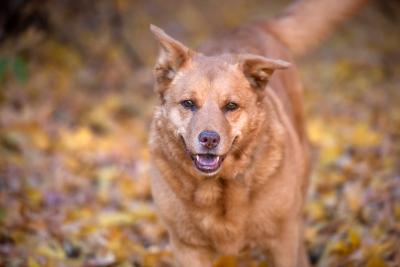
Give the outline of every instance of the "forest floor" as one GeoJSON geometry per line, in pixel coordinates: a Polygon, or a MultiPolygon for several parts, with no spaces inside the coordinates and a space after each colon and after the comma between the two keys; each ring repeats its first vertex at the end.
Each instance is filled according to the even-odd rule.
{"type": "MultiPolygon", "coordinates": [[[[156,54],[156,45],[147,29],[150,22],[157,22],[173,35],[195,45],[223,27],[232,27],[251,17],[260,15],[259,1],[242,9],[242,2],[235,0],[230,7],[237,16],[225,14],[223,7],[216,10],[213,1],[205,1],[204,5],[185,3],[176,11],[177,23],[166,23],[169,18],[153,4],[142,1],[134,4],[118,0],[117,10],[124,24],[113,25],[107,23],[110,1],[95,5],[93,14],[103,14],[93,17],[86,12],[76,14],[62,7],[67,1],[55,1],[49,15],[54,28],[64,30],[48,35],[32,29],[0,46],[0,266],[61,266],[119,266],[172,266],[166,233],[158,220],[151,200],[148,177],[149,153],[147,145],[149,124],[156,99],[152,90],[151,66],[156,54]],[[199,21],[205,21],[206,14],[212,18],[203,28],[199,21]]],[[[307,128],[313,147],[313,170],[305,213],[307,225],[305,234],[311,260],[317,266],[364,266],[371,267],[400,266],[400,34],[396,17],[393,22],[373,6],[366,9],[314,52],[298,61],[305,87],[307,128]]],[[[247,254],[236,258],[226,256],[215,262],[216,267],[254,267],[269,266],[258,254],[247,254]]],[[[160,2],[171,14],[173,9],[160,2]]]]}

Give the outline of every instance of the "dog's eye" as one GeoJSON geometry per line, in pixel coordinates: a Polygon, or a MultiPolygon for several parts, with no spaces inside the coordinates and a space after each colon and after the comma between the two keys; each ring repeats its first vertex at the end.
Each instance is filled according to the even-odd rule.
{"type": "Polygon", "coordinates": [[[195,101],[189,100],[184,100],[180,102],[182,106],[186,109],[192,110],[193,111],[197,109],[195,108],[197,108],[195,103],[193,102],[195,101]]]}
{"type": "Polygon", "coordinates": [[[225,111],[234,111],[234,110],[238,109],[239,106],[237,106],[239,105],[233,102],[230,102],[226,104],[224,108],[225,111]]]}

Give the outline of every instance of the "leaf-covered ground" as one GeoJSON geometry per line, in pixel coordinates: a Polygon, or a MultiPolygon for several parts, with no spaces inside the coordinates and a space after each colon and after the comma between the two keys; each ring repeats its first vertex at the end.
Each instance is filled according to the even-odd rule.
{"type": "MultiPolygon", "coordinates": [[[[155,43],[148,32],[148,25],[155,22],[173,35],[195,45],[221,29],[233,27],[249,19],[272,13],[283,5],[264,1],[208,1],[198,2],[162,1],[110,1],[82,2],[74,6],[60,0],[42,3],[51,26],[48,32],[31,28],[16,37],[8,39],[0,46],[0,266],[69,266],[102,266],[135,267],[172,266],[166,233],[158,221],[150,196],[148,177],[149,152],[147,147],[148,129],[154,102],[150,67],[157,51],[155,43]]],[[[314,170],[305,212],[307,220],[306,237],[310,256],[315,266],[364,266],[371,267],[400,266],[400,39],[398,10],[380,10],[378,5],[371,5],[313,53],[299,61],[306,92],[307,129],[314,149],[314,170]]],[[[217,267],[268,266],[259,255],[248,254],[238,258],[224,257],[215,263],[217,267]]]]}

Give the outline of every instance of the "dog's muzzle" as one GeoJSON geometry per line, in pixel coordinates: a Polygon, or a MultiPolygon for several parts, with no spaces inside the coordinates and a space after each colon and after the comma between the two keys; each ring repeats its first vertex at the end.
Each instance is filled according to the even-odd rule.
{"type": "Polygon", "coordinates": [[[196,155],[192,155],[192,159],[197,169],[202,172],[207,173],[211,173],[215,172],[219,169],[224,158],[221,156],[213,154],[194,154],[196,155]]]}

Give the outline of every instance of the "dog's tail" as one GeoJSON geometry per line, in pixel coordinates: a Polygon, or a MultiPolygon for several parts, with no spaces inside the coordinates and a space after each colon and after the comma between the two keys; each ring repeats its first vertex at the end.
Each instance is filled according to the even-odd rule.
{"type": "Polygon", "coordinates": [[[275,35],[296,55],[302,55],[312,48],[331,32],[341,23],[357,11],[367,0],[300,0],[292,4],[279,15],[263,25],[275,35]]]}

